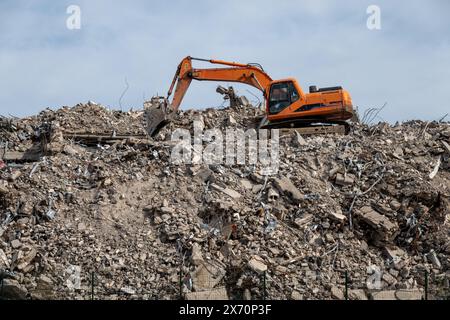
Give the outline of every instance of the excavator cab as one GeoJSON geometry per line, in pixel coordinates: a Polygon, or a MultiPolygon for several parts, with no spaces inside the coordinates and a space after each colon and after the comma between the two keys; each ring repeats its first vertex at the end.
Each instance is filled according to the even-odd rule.
{"type": "Polygon", "coordinates": [[[269,95],[268,100],[268,111],[269,115],[277,114],[282,111],[300,98],[299,94],[294,85],[292,81],[283,82],[275,83],[271,86],[269,95]]]}
{"type": "Polygon", "coordinates": [[[272,82],[266,92],[267,98],[266,109],[267,123],[262,127],[267,128],[302,127],[316,124],[326,124],[330,125],[337,124],[345,124],[346,120],[350,119],[353,114],[352,102],[349,94],[341,87],[336,87],[318,88],[311,85],[309,93],[303,92],[297,81],[291,77],[287,79],[277,80],[272,82]]]}

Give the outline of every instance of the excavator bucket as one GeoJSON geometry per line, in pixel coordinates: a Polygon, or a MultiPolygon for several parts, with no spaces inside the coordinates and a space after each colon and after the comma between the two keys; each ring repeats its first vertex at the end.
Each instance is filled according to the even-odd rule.
{"type": "Polygon", "coordinates": [[[150,101],[144,102],[144,126],[149,136],[153,137],[168,123],[169,123],[174,113],[173,109],[170,106],[168,100],[164,97],[152,97],[150,101]]]}

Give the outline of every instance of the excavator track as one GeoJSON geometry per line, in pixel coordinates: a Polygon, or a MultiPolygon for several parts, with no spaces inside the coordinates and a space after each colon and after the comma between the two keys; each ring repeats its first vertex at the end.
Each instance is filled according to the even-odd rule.
{"type": "Polygon", "coordinates": [[[345,135],[349,134],[351,130],[351,125],[346,121],[325,121],[318,119],[299,119],[297,120],[289,120],[275,123],[266,121],[261,123],[259,127],[261,129],[279,129],[281,135],[286,135],[293,131],[297,131],[299,133],[303,135],[332,134],[336,134],[345,135]]]}

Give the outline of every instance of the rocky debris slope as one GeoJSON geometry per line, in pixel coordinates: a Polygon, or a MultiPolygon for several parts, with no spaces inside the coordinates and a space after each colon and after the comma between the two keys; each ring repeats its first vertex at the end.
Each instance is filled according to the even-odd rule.
{"type": "Polygon", "coordinates": [[[179,165],[169,161],[173,144],[169,141],[172,130],[178,127],[192,129],[193,119],[200,119],[205,128],[254,127],[254,109],[210,109],[184,112],[153,141],[136,138],[127,138],[111,144],[86,145],[81,142],[65,138],[64,131],[142,136],[142,113],[111,111],[99,105],[90,103],[54,111],[46,110],[36,116],[18,120],[14,127],[0,128],[0,148],[16,151],[25,151],[38,140],[45,138],[48,145],[45,156],[37,162],[23,163],[0,161],[0,275],[3,279],[3,295],[10,298],[59,299],[89,298],[93,289],[97,298],[116,299],[169,299],[228,298],[261,299],[264,295],[272,299],[344,299],[344,276],[347,272],[350,299],[405,299],[422,297],[425,271],[447,291],[450,273],[449,185],[450,126],[446,123],[429,123],[413,121],[395,125],[357,126],[349,136],[301,136],[294,132],[280,137],[280,161],[278,174],[265,177],[255,165],[179,165]]]}

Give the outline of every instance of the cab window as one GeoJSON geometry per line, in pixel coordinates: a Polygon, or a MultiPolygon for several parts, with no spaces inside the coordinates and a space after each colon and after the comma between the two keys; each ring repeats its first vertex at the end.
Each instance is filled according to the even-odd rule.
{"type": "Polygon", "coordinates": [[[275,114],[280,112],[291,104],[299,99],[299,95],[292,82],[285,82],[273,84],[270,91],[269,100],[269,110],[270,114],[275,114]]]}
{"type": "Polygon", "coordinates": [[[289,90],[291,99],[291,103],[292,103],[298,100],[299,99],[299,95],[292,82],[290,82],[289,85],[289,90]]]}

